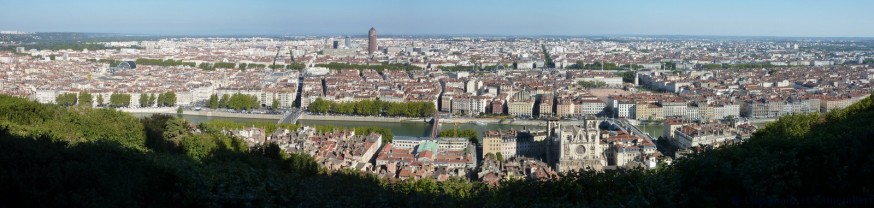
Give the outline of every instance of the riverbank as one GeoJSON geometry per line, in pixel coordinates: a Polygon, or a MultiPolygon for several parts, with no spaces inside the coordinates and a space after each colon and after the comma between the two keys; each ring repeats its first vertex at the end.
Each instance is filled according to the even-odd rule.
{"type": "MultiPolygon", "coordinates": [[[[184,110],[182,115],[203,116],[210,117],[242,118],[251,119],[265,119],[278,120],[282,118],[282,115],[276,114],[255,114],[235,113],[218,111],[214,111],[204,110],[200,111],[184,110]]],[[[132,113],[138,113],[167,114],[177,114],[177,108],[173,107],[166,107],[162,108],[129,108],[119,109],[120,111],[132,113]]]]}
{"type": "Polygon", "coordinates": [[[423,118],[396,117],[383,117],[361,116],[346,116],[324,115],[315,115],[303,114],[298,120],[305,120],[328,121],[346,121],[369,122],[398,122],[396,123],[405,122],[427,122],[427,120],[423,118]]]}
{"type": "MultiPolygon", "coordinates": [[[[323,121],[335,121],[368,122],[397,123],[417,123],[428,122],[430,118],[392,117],[353,116],[341,115],[319,115],[303,114],[298,120],[323,121]]],[[[547,122],[543,120],[535,120],[480,118],[441,118],[439,122],[443,125],[451,125],[455,123],[464,124],[507,125],[530,126],[547,126],[547,122]]],[[[254,114],[236,113],[208,110],[195,111],[191,110],[183,110],[182,115],[231,118],[262,119],[278,120],[283,117],[279,114],[254,114]]],[[[129,108],[120,109],[118,110],[131,113],[176,114],[177,107],[164,107],[162,108],[129,108]]],[[[557,123],[566,124],[576,123],[580,121],[560,121],[557,123]]]]}

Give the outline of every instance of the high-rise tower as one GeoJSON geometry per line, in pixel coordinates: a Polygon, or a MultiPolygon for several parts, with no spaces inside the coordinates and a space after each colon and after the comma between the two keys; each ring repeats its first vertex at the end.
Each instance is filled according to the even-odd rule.
{"type": "Polygon", "coordinates": [[[375,28],[371,27],[368,33],[369,40],[368,38],[368,52],[369,54],[373,54],[377,49],[377,34],[375,28]]]}

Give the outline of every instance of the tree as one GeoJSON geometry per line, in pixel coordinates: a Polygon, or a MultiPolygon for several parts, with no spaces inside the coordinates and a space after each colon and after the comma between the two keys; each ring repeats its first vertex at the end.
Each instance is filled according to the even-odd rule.
{"type": "MultiPolygon", "coordinates": [[[[246,110],[258,108],[260,106],[260,102],[258,100],[257,96],[238,93],[231,95],[227,100],[227,108],[238,110],[246,110]]],[[[224,97],[226,95],[223,95],[223,99],[224,97]]]]}
{"type": "Polygon", "coordinates": [[[55,100],[55,101],[58,105],[65,106],[72,106],[76,104],[77,102],[77,96],[76,94],[68,93],[64,93],[62,94],[57,96],[55,100]]]}
{"type": "Polygon", "coordinates": [[[541,45],[542,47],[542,52],[544,56],[544,67],[547,68],[555,68],[555,64],[549,53],[546,48],[545,45],[541,45]]]}
{"type": "Polygon", "coordinates": [[[158,105],[164,107],[170,107],[175,106],[176,102],[176,96],[174,92],[168,92],[164,93],[161,93],[158,97],[158,105]]]}
{"type": "Polygon", "coordinates": [[[602,88],[607,87],[607,84],[605,82],[601,81],[579,81],[577,84],[584,88],[590,89],[591,88],[602,88]]]}
{"type": "Polygon", "coordinates": [[[80,92],[78,98],[78,106],[87,107],[92,107],[93,105],[93,99],[91,94],[86,92],[80,92]]]}
{"type": "Polygon", "coordinates": [[[140,94],[139,99],[139,106],[141,107],[145,107],[149,106],[149,98],[148,94],[142,93],[144,94],[140,94]]]}
{"type": "Polygon", "coordinates": [[[272,103],[271,104],[271,109],[275,111],[276,110],[279,108],[280,104],[279,100],[277,99],[273,99],[272,103]]]}
{"type": "Polygon", "coordinates": [[[215,66],[214,68],[213,65],[209,63],[204,62],[200,64],[199,63],[198,68],[199,68],[203,70],[210,71],[211,71],[215,70],[215,66]]]}
{"type": "Polygon", "coordinates": [[[154,94],[149,94],[148,101],[148,107],[155,106],[157,102],[157,96],[154,94]]]}
{"type": "Polygon", "coordinates": [[[449,130],[444,130],[439,132],[438,135],[440,137],[455,137],[466,138],[473,144],[479,144],[478,135],[478,134],[475,130],[471,129],[465,129],[458,131],[456,136],[456,131],[453,129],[449,130]]]}
{"type": "Polygon", "coordinates": [[[218,108],[219,106],[218,96],[216,94],[212,94],[209,99],[207,103],[207,107],[214,109],[218,108]]]}
{"type": "Polygon", "coordinates": [[[504,160],[503,156],[501,152],[497,152],[495,155],[495,159],[497,159],[499,161],[504,161],[504,160]]]}
{"type": "Polygon", "coordinates": [[[228,94],[223,94],[221,98],[218,103],[220,108],[229,108],[228,104],[230,97],[230,95],[228,94]]]}
{"type": "Polygon", "coordinates": [[[115,93],[110,96],[110,107],[115,108],[125,107],[129,107],[130,103],[131,95],[127,94],[121,94],[115,93]]]}
{"type": "Polygon", "coordinates": [[[494,160],[496,160],[496,158],[495,154],[490,152],[491,153],[486,153],[484,156],[484,158],[494,160]]]}
{"type": "Polygon", "coordinates": [[[167,98],[163,97],[166,95],[163,93],[158,93],[156,101],[157,107],[164,107],[165,99],[167,98]]]}
{"type": "Polygon", "coordinates": [[[97,106],[102,107],[103,107],[105,102],[104,103],[104,98],[102,94],[98,94],[96,101],[97,99],[97,106]]]}
{"type": "Polygon", "coordinates": [[[190,133],[189,124],[187,121],[181,118],[173,118],[167,121],[165,129],[162,137],[176,145],[181,145],[182,138],[190,133]]]}
{"type": "Polygon", "coordinates": [[[309,106],[309,110],[312,112],[321,113],[327,113],[329,108],[331,104],[327,101],[321,98],[317,98],[316,100],[312,102],[309,106]]]}
{"type": "MultiPolygon", "coordinates": [[[[0,201],[1,206],[11,203],[25,207],[54,207],[100,205],[118,207],[133,204],[147,204],[162,207],[308,206],[323,207],[335,206],[466,207],[509,207],[533,205],[552,207],[716,207],[729,204],[758,206],[775,197],[787,204],[809,203],[822,206],[866,204],[873,186],[871,154],[874,142],[871,138],[874,121],[874,102],[870,96],[847,107],[826,113],[785,116],[759,130],[743,142],[715,148],[705,148],[676,160],[671,166],[660,166],[653,170],[620,168],[597,171],[585,170],[562,173],[549,179],[502,180],[496,186],[460,179],[437,182],[427,179],[386,182],[372,175],[352,170],[326,171],[311,156],[284,152],[274,144],[248,149],[246,142],[215,129],[211,120],[200,124],[198,133],[194,133],[187,122],[172,116],[160,115],[139,119],[129,114],[109,109],[71,109],[37,103],[8,95],[0,95],[0,160],[4,167],[0,181],[14,201],[0,201]],[[850,196],[849,202],[796,199],[796,195],[824,198],[831,196],[850,196]]],[[[230,126],[252,127],[249,123],[224,122],[230,126]]],[[[489,160],[497,159],[498,155],[491,153],[484,155],[489,160]]],[[[275,127],[280,125],[271,122],[264,122],[275,127]]]]}
{"type": "Polygon", "coordinates": [[[621,72],[620,74],[622,77],[624,82],[630,83],[634,83],[635,76],[637,72],[635,71],[624,71],[626,72],[621,72]]]}

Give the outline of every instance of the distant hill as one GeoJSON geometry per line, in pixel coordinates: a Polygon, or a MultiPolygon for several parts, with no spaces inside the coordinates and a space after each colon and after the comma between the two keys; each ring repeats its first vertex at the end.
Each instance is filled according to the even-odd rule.
{"type": "Polygon", "coordinates": [[[204,133],[191,133],[187,121],[171,116],[160,115],[138,120],[129,114],[107,109],[71,108],[40,104],[0,94],[0,207],[53,207],[84,206],[138,207],[147,206],[171,207],[266,206],[342,207],[520,207],[543,206],[648,207],[781,206],[803,205],[816,206],[871,206],[874,201],[874,105],[869,97],[847,108],[822,115],[801,115],[785,116],[761,129],[748,142],[717,149],[708,149],[676,161],[674,165],[653,170],[619,170],[571,173],[553,181],[522,180],[505,182],[499,187],[489,187],[480,183],[457,180],[439,183],[429,180],[387,182],[353,171],[326,173],[309,156],[284,154],[275,146],[249,148],[240,140],[223,135],[215,127],[200,125],[204,133]]]}

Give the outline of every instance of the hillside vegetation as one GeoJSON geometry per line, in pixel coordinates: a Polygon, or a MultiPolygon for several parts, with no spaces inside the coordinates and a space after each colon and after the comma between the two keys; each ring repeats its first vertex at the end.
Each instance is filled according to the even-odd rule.
{"type": "Polygon", "coordinates": [[[796,115],[783,117],[760,130],[748,142],[717,149],[707,149],[676,161],[674,165],[654,170],[613,170],[602,172],[578,172],[564,175],[558,180],[544,181],[524,180],[503,182],[500,187],[490,187],[477,182],[458,180],[437,183],[431,180],[390,182],[352,171],[330,173],[320,168],[310,156],[284,154],[274,145],[249,147],[240,140],[220,133],[220,128],[206,124],[198,126],[202,133],[192,133],[192,125],[179,118],[161,115],[138,119],[129,114],[107,109],[95,109],[41,104],[0,94],[0,207],[237,207],[292,206],[315,207],[544,207],[565,206],[625,207],[690,207],[784,205],[832,206],[837,205],[871,205],[874,170],[874,105],[869,97],[847,108],[822,115],[796,115]]]}

